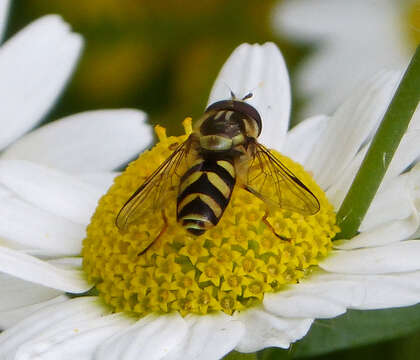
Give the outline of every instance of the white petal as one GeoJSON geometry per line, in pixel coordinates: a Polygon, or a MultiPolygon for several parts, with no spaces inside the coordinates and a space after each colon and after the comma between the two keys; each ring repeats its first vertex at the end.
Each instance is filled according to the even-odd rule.
{"type": "Polygon", "coordinates": [[[36,304],[51,299],[63,293],[60,291],[42,286],[31,282],[25,281],[15,277],[0,272],[0,287],[2,290],[2,296],[0,296],[0,311],[9,311],[24,306],[36,304]]]}
{"type": "Polygon", "coordinates": [[[78,178],[85,182],[86,182],[96,187],[98,192],[105,194],[114,182],[115,177],[120,175],[120,172],[90,172],[86,173],[78,174],[78,178]]]}
{"type": "Polygon", "coordinates": [[[318,270],[317,272],[304,279],[298,284],[289,286],[281,292],[266,295],[263,304],[267,310],[279,316],[289,318],[329,318],[338,316],[346,312],[347,306],[352,303],[353,299],[358,299],[361,297],[357,282],[353,282],[342,280],[345,275],[337,274],[329,274],[327,278],[322,271],[318,270]]]}
{"type": "Polygon", "coordinates": [[[353,274],[381,274],[414,271],[420,269],[420,264],[419,260],[420,254],[420,241],[410,240],[393,244],[387,246],[347,251],[334,251],[318,265],[323,269],[330,272],[353,274]]]}
{"type": "Polygon", "coordinates": [[[372,309],[405,306],[413,305],[420,301],[420,272],[383,275],[354,275],[326,273],[319,271],[305,279],[300,283],[289,287],[284,291],[265,297],[264,306],[279,315],[289,317],[302,317],[331,318],[345,312],[346,308],[361,309],[372,309]]]}
{"type": "Polygon", "coordinates": [[[6,146],[38,123],[54,103],[67,81],[77,60],[82,44],[82,40],[80,36],[70,32],[68,25],[59,17],[55,15],[49,15],[38,19],[7,41],[0,49],[0,96],[2,103],[0,110],[0,118],[2,122],[2,130],[0,136],[0,149],[6,146]]]}
{"type": "Polygon", "coordinates": [[[70,299],[65,295],[61,295],[46,301],[38,303],[17,308],[12,310],[6,311],[0,311],[0,331],[6,329],[15,325],[19,322],[23,320],[36,312],[48,306],[55,304],[64,302],[70,299]]]}
{"type": "Polygon", "coordinates": [[[65,257],[53,259],[48,260],[47,262],[53,265],[57,265],[59,267],[63,269],[70,269],[77,270],[82,268],[82,264],[83,260],[82,257],[78,256],[79,257],[65,257]]]}
{"type": "MultiPolygon", "coordinates": [[[[370,208],[366,218],[364,220],[363,224],[367,225],[370,221],[370,213],[374,216],[383,215],[383,210],[395,212],[395,204],[391,207],[386,208],[382,205],[376,208],[382,208],[380,213],[373,206],[379,196],[388,201],[388,198],[397,197],[396,202],[401,201],[407,198],[406,192],[409,190],[403,190],[404,184],[396,185],[395,182],[406,181],[403,176],[399,176],[400,180],[396,177],[411,164],[415,161],[419,153],[418,141],[419,131],[413,131],[405,134],[399,147],[397,150],[370,208]],[[398,185],[400,188],[393,188],[398,185]],[[401,191],[404,196],[400,196],[401,191]]],[[[326,192],[329,201],[334,205],[335,209],[339,208],[347,193],[352,183],[369,148],[369,144],[365,144],[351,161],[341,175],[326,192]]],[[[413,178],[414,183],[418,181],[413,178]]],[[[413,173],[410,177],[414,177],[413,173]]],[[[408,197],[412,197],[411,193],[408,197]]]]}
{"type": "Polygon", "coordinates": [[[357,248],[379,246],[407,239],[414,234],[420,225],[419,212],[415,205],[415,197],[413,191],[415,190],[409,188],[416,185],[418,181],[415,176],[415,168],[408,173],[400,176],[392,181],[376,194],[360,227],[361,233],[349,240],[346,240],[334,242],[334,247],[340,249],[353,249],[357,248]]]}
{"type": "Polygon", "coordinates": [[[199,359],[204,360],[220,359],[236,347],[243,335],[244,331],[244,327],[241,321],[234,320],[231,316],[222,313],[202,316],[191,315],[184,319],[189,327],[185,340],[176,346],[173,351],[163,358],[162,360],[199,359]]]}
{"type": "Polygon", "coordinates": [[[420,130],[411,130],[406,133],[403,137],[390,163],[385,176],[382,182],[381,186],[385,186],[388,182],[397,176],[410,166],[414,162],[419,159],[420,153],[420,130]]]}
{"type": "Polygon", "coordinates": [[[414,272],[412,273],[405,273],[377,276],[369,276],[364,279],[355,279],[365,288],[365,295],[362,301],[358,304],[352,304],[351,308],[364,310],[408,306],[416,304],[420,302],[420,272],[414,272]]]}
{"type": "Polygon", "coordinates": [[[81,181],[74,177],[55,170],[37,164],[22,160],[0,160],[0,183],[17,193],[21,198],[51,213],[65,218],[79,224],[87,225],[96,207],[98,199],[103,195],[94,187],[81,181]]]}
{"type": "Polygon", "coordinates": [[[310,100],[303,110],[304,116],[311,116],[318,113],[331,113],[357,86],[361,82],[373,75],[379,69],[389,69],[405,67],[409,59],[411,50],[406,39],[405,30],[400,21],[408,16],[405,14],[407,2],[393,1],[376,1],[354,0],[350,2],[345,0],[291,0],[281,2],[274,18],[274,26],[278,28],[281,33],[300,41],[317,41],[318,48],[303,62],[298,75],[297,87],[310,100]]]}
{"type": "Polygon", "coordinates": [[[407,173],[396,178],[389,182],[388,185],[379,190],[375,195],[362,224],[359,230],[364,231],[378,225],[383,224],[396,219],[403,219],[411,215],[411,214],[415,208],[413,202],[412,186],[414,186],[410,180],[410,173],[407,173]]]}
{"type": "Polygon", "coordinates": [[[64,118],[45,125],[26,135],[8,148],[1,157],[7,159],[20,159],[32,161],[67,171],[75,172],[98,171],[107,171],[116,168],[130,160],[152,142],[151,128],[145,121],[146,115],[140,111],[128,109],[102,110],[85,112],[64,118]]]}
{"type": "Polygon", "coordinates": [[[378,75],[365,86],[363,90],[360,90],[347,100],[335,113],[329,122],[329,126],[323,133],[319,141],[318,145],[310,155],[307,162],[309,170],[313,170],[315,179],[322,188],[326,189],[338,179],[356,154],[362,145],[377,127],[388,106],[400,78],[400,73],[394,72],[389,72],[378,75]]]}
{"type": "MultiPolygon", "coordinates": [[[[71,327],[83,321],[92,321],[106,314],[107,310],[101,305],[96,297],[83,297],[56,304],[47,306],[0,334],[0,353],[7,359],[14,359],[17,354],[21,346],[38,338],[39,337],[43,338],[44,333],[48,335],[57,330],[71,327]]],[[[77,331],[77,326],[73,328],[73,332],[77,331]]],[[[24,357],[19,359],[26,359],[24,357]]]]}
{"type": "MultiPolygon", "coordinates": [[[[401,142],[393,158],[382,182],[378,192],[385,191],[390,194],[398,195],[401,191],[400,189],[393,189],[395,185],[393,181],[400,181],[396,177],[418,159],[420,152],[418,144],[420,140],[420,105],[416,111],[410,123],[408,131],[403,137],[401,142]]],[[[369,144],[365,144],[351,161],[340,177],[336,181],[327,191],[327,197],[334,206],[336,210],[339,208],[353,181],[367,152],[369,144]]],[[[377,215],[376,209],[373,213],[372,205],[363,224],[367,224],[370,213],[377,215]]],[[[394,206],[390,207],[382,206],[382,210],[389,210],[394,211],[394,206]]],[[[412,179],[417,184],[417,177],[416,180],[412,179]]],[[[374,204],[378,193],[373,202],[374,204]]]]}
{"type": "Polygon", "coordinates": [[[260,307],[251,309],[247,310],[236,317],[246,325],[246,332],[241,342],[236,349],[241,352],[254,352],[267,347],[273,347],[288,348],[291,343],[303,337],[308,331],[314,319],[303,319],[281,318],[267,312],[260,307]]]}
{"type": "Polygon", "coordinates": [[[7,22],[7,17],[9,10],[9,0],[0,0],[0,42],[2,41],[3,35],[7,22]]]}
{"type": "Polygon", "coordinates": [[[290,130],[287,134],[284,145],[281,153],[291,158],[295,161],[305,166],[305,162],[315,147],[318,146],[318,142],[321,135],[324,132],[328,125],[329,117],[323,115],[319,115],[308,119],[300,123],[290,130]]]}
{"type": "Polygon", "coordinates": [[[13,195],[13,192],[2,185],[0,183],[0,199],[8,198],[9,197],[13,195]]]}
{"type": "Polygon", "coordinates": [[[340,280],[345,275],[327,273],[317,268],[313,273],[302,280],[299,284],[287,286],[283,291],[265,296],[263,304],[267,310],[279,316],[290,318],[329,318],[338,316],[346,312],[347,307],[358,292],[354,288],[357,284],[340,280]],[[347,299],[347,301],[336,300],[338,296],[333,294],[339,294],[339,299],[347,299]],[[331,290],[329,284],[327,280],[331,282],[331,290]]]}
{"type": "Polygon", "coordinates": [[[113,335],[127,328],[132,322],[130,319],[122,314],[114,314],[93,319],[85,320],[53,328],[44,332],[40,335],[19,347],[17,354],[17,358],[29,359],[38,358],[45,360],[54,360],[58,359],[63,360],[84,359],[88,360],[92,359],[98,346],[113,335]]]}
{"type": "Polygon", "coordinates": [[[264,308],[278,316],[285,317],[286,319],[293,318],[297,319],[301,318],[305,319],[310,318],[330,318],[338,316],[345,313],[347,309],[345,305],[331,301],[327,297],[317,296],[310,293],[306,293],[284,290],[284,292],[273,294],[268,294],[264,300],[264,308]]]}
{"type": "Polygon", "coordinates": [[[263,123],[260,141],[269,147],[280,149],[288,128],[291,102],[290,85],[287,69],[283,57],[274,43],[266,43],[262,45],[256,45],[243,44],[234,51],[221,70],[212,89],[209,100],[209,104],[217,101],[229,99],[231,89],[237,98],[241,98],[251,91],[254,97],[246,101],[259,111],[263,123]]]}
{"type": "Polygon", "coordinates": [[[185,337],[188,331],[185,320],[177,313],[167,315],[149,315],[139,320],[133,325],[127,329],[115,335],[100,346],[95,354],[95,358],[103,360],[110,359],[132,360],[139,359],[146,359],[151,360],[160,359],[169,353],[182,341],[186,341],[185,337]]]}
{"type": "Polygon", "coordinates": [[[27,281],[48,287],[72,293],[83,293],[90,289],[92,285],[88,284],[82,271],[74,270],[65,270],[29,255],[4,247],[0,247],[0,271],[27,281]]]}
{"type": "Polygon", "coordinates": [[[381,246],[404,240],[412,236],[418,228],[420,223],[417,211],[415,211],[407,218],[400,220],[394,220],[369,230],[363,232],[349,240],[338,241],[334,244],[334,248],[345,250],[369,247],[381,246]]]}
{"type": "Polygon", "coordinates": [[[409,124],[408,131],[413,131],[420,130],[420,104],[418,104],[411,120],[409,124]]]}
{"type": "Polygon", "coordinates": [[[270,298],[270,308],[274,307],[280,315],[306,317],[308,313],[317,318],[337,316],[333,314],[328,315],[329,309],[337,307],[356,309],[379,309],[414,305],[420,301],[420,272],[405,273],[382,275],[354,275],[327,273],[318,271],[297,285],[291,286],[289,290],[276,294],[270,298]],[[294,305],[296,300],[305,305],[299,309],[294,305]],[[317,302],[312,299],[318,299],[324,306],[317,306],[317,302]]]}
{"type": "Polygon", "coordinates": [[[338,179],[327,189],[326,194],[330,202],[334,207],[337,211],[339,209],[357,173],[366,154],[368,150],[368,145],[364,145],[360,150],[355,157],[351,160],[349,164],[338,179]]]}
{"type": "Polygon", "coordinates": [[[7,245],[12,248],[22,250],[33,253],[41,254],[45,256],[76,255],[80,253],[82,241],[85,236],[85,226],[75,223],[33,206],[25,202],[14,197],[2,198],[2,205],[0,208],[0,244],[7,245]]]}

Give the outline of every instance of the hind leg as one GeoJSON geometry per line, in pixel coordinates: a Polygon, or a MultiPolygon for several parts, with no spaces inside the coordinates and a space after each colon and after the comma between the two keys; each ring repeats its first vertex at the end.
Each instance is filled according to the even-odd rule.
{"type": "Polygon", "coordinates": [[[275,230],[274,228],[267,219],[269,214],[267,210],[266,210],[264,215],[261,220],[262,220],[263,223],[272,231],[275,236],[284,241],[291,242],[292,242],[292,239],[288,238],[278,234],[275,230]]]}
{"type": "Polygon", "coordinates": [[[161,213],[164,224],[162,228],[157,236],[147,247],[137,254],[139,256],[143,254],[154,244],[158,241],[160,240],[160,239],[166,231],[168,227],[168,220],[166,216],[165,212],[162,208],[161,213]]]}

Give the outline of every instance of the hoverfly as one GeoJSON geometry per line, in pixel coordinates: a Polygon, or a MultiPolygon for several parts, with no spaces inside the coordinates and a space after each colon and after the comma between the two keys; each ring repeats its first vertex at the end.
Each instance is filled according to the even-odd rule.
{"type": "MultiPolygon", "coordinates": [[[[162,211],[166,226],[167,222],[163,209],[166,195],[174,182],[172,177],[179,176],[176,216],[179,223],[191,234],[198,236],[218,223],[230,201],[234,187],[239,185],[269,205],[306,215],[312,215],[318,212],[320,208],[318,199],[288,168],[265,147],[256,141],[262,130],[262,120],[257,110],[245,101],[253,95],[251,93],[240,100],[232,93],[232,99],[215,102],[207,107],[203,115],[195,124],[192,133],[185,142],[177,146],[173,152],[145,181],[128,200],[118,213],[116,220],[117,227],[123,231],[149,211],[162,211]],[[186,170],[181,174],[177,171],[184,162],[186,170]]],[[[279,238],[286,239],[276,233],[268,222],[266,213],[263,220],[279,238]]],[[[151,239],[142,252],[146,251],[155,240],[151,239]]]]}

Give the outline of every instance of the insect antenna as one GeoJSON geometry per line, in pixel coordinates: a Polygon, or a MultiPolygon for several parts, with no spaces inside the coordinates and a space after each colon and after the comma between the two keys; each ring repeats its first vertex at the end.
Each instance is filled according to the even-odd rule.
{"type": "Polygon", "coordinates": [[[222,83],[226,86],[230,93],[231,99],[233,100],[237,99],[236,95],[235,94],[231,88],[228,84],[228,83],[223,80],[222,79],[222,83]]]}

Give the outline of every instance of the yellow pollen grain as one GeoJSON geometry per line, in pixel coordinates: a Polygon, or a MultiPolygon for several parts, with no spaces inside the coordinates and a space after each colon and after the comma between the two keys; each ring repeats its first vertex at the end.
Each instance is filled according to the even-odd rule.
{"type": "Polygon", "coordinates": [[[217,268],[213,266],[209,265],[211,266],[207,266],[204,271],[207,277],[212,278],[217,277],[219,274],[219,272],[217,268]]]}
{"type": "Polygon", "coordinates": [[[229,313],[233,310],[234,310],[235,302],[235,300],[233,296],[226,295],[221,297],[220,302],[222,309],[229,313]]]}
{"type": "Polygon", "coordinates": [[[252,273],[255,269],[256,265],[252,258],[245,258],[242,263],[243,270],[247,273],[252,273]]]}
{"type": "Polygon", "coordinates": [[[188,247],[188,253],[193,256],[199,255],[201,251],[201,250],[198,243],[191,243],[188,247]]]}
{"type": "Polygon", "coordinates": [[[274,265],[273,266],[272,264],[267,266],[267,270],[268,274],[272,275],[270,276],[275,276],[278,272],[278,267],[274,265]]]}
{"type": "Polygon", "coordinates": [[[204,293],[200,294],[200,295],[198,299],[198,303],[204,305],[206,305],[210,303],[211,298],[209,294],[207,293],[204,293]]]}
{"type": "Polygon", "coordinates": [[[187,288],[191,286],[192,286],[193,280],[191,278],[185,277],[181,283],[181,285],[183,288],[187,288]]]}
{"type": "Polygon", "coordinates": [[[231,276],[227,278],[227,281],[230,286],[235,287],[239,286],[241,281],[240,282],[240,278],[238,276],[234,275],[235,276],[231,276]]]}
{"type": "Polygon", "coordinates": [[[218,250],[216,256],[215,254],[217,261],[218,261],[222,263],[231,262],[232,260],[232,256],[231,251],[229,251],[226,249],[219,249],[219,252],[218,250]]]}
{"type": "Polygon", "coordinates": [[[261,283],[259,282],[254,282],[249,286],[250,292],[254,294],[258,294],[262,292],[263,288],[261,283]]]}
{"type": "MultiPolygon", "coordinates": [[[[168,191],[164,210],[167,220],[167,226],[159,239],[144,253],[138,252],[143,244],[154,240],[165,225],[160,212],[146,214],[140,223],[134,222],[122,234],[115,225],[115,217],[122,206],[132,194],[153,171],[171,154],[174,148],[185,141],[192,130],[190,117],[183,121],[186,135],[178,137],[167,136],[164,127],[155,127],[159,143],[130,164],[124,173],[115,179],[114,184],[101,199],[87,229],[87,235],[83,243],[83,268],[89,281],[94,282],[101,299],[116,311],[125,311],[141,317],[151,313],[178,312],[184,316],[191,313],[200,314],[222,311],[230,315],[262,302],[265,293],[280,291],[283,285],[297,283],[315,265],[328,254],[332,246],[331,240],[339,229],[335,224],[335,214],[325,195],[312,178],[301,166],[288,158],[276,153],[280,159],[317,197],[321,205],[321,210],[311,217],[279,209],[269,213],[268,219],[276,232],[292,240],[281,241],[262,220],[266,210],[263,202],[237,185],[234,189],[231,200],[218,224],[198,237],[190,235],[176,220],[176,200],[178,192],[179,178],[173,178],[174,184],[168,191]]],[[[186,169],[179,169],[181,175],[186,169]]]]}

